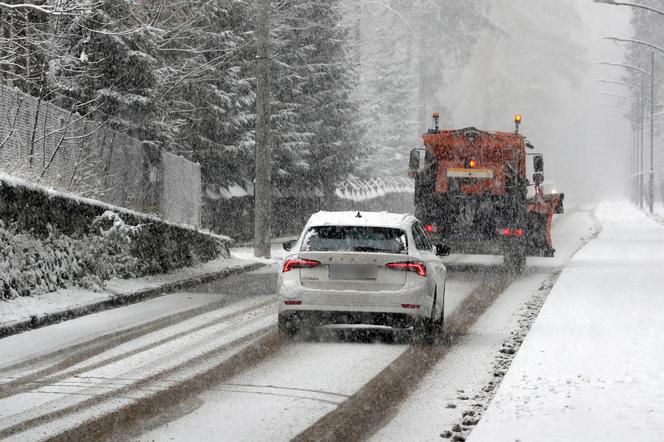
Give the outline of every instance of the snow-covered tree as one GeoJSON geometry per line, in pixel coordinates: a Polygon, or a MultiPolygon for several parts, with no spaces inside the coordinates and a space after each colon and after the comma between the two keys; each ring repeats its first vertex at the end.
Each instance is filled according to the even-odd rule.
{"type": "Polygon", "coordinates": [[[274,94],[274,157],[278,168],[275,175],[278,180],[301,187],[319,184],[329,187],[338,179],[345,177],[352,168],[357,149],[360,131],[357,119],[357,107],[351,95],[356,79],[348,51],[348,28],[343,25],[339,1],[319,0],[307,0],[298,2],[284,2],[276,7],[274,34],[275,45],[274,94]]]}
{"type": "MultiPolygon", "coordinates": [[[[654,51],[655,73],[655,90],[654,94],[655,114],[655,136],[661,138],[664,127],[664,90],[661,79],[664,72],[664,53],[641,44],[629,43],[619,43],[627,52],[627,64],[650,71],[652,62],[651,55],[654,51]]],[[[632,8],[632,24],[635,31],[634,36],[622,36],[653,45],[664,49],[664,16],[648,10],[632,8]]],[[[650,108],[651,102],[650,79],[649,75],[642,78],[641,72],[630,70],[625,75],[626,81],[632,84],[640,85],[645,79],[646,94],[645,92],[646,127],[649,131],[650,108]]],[[[655,155],[654,159],[655,165],[655,177],[657,181],[663,183],[664,163],[660,155],[655,155]]],[[[662,1],[644,0],[637,3],[659,10],[664,10],[662,1]]],[[[638,116],[638,98],[632,99],[633,107],[631,114],[632,117],[638,116]]],[[[633,118],[633,124],[638,125],[637,118],[633,118]]],[[[637,89],[633,89],[634,95],[641,92],[637,89]]],[[[664,197],[664,184],[662,184],[662,189],[664,197]]],[[[649,145],[648,137],[645,145],[649,145]]],[[[649,155],[645,159],[649,162],[649,155]]],[[[646,169],[650,164],[646,163],[646,169]]],[[[655,142],[661,144],[660,140],[655,142]]]]}
{"type": "Polygon", "coordinates": [[[362,158],[357,173],[370,176],[384,174],[404,175],[406,168],[408,151],[420,143],[420,137],[430,123],[430,115],[434,110],[445,114],[449,108],[444,89],[454,72],[466,64],[477,37],[477,30],[492,26],[484,14],[486,8],[478,6],[478,1],[452,2],[390,0],[383,2],[364,1],[356,2],[347,1],[345,5],[346,20],[354,30],[352,52],[359,65],[359,81],[354,95],[360,103],[360,120],[367,133],[362,142],[362,158]]]}

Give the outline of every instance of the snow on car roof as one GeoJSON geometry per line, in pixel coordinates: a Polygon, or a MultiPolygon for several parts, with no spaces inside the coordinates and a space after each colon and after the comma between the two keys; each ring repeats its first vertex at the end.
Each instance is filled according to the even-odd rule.
{"type": "Polygon", "coordinates": [[[405,221],[412,215],[404,214],[398,214],[386,212],[342,211],[337,212],[319,211],[311,216],[307,224],[310,226],[331,225],[356,226],[374,226],[398,228],[404,227],[405,221]],[[362,217],[357,217],[359,212],[362,217]]]}

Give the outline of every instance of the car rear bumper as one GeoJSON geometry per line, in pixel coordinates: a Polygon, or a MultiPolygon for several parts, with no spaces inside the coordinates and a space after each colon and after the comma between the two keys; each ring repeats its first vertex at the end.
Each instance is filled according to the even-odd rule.
{"type": "Polygon", "coordinates": [[[404,315],[413,318],[430,317],[433,298],[427,295],[428,291],[427,286],[410,287],[399,291],[389,292],[381,291],[373,292],[316,290],[300,287],[296,289],[292,286],[287,289],[283,287],[278,297],[278,309],[280,313],[298,311],[345,313],[388,314],[404,315]]]}
{"type": "Polygon", "coordinates": [[[334,324],[344,324],[355,325],[359,324],[381,326],[389,326],[395,328],[408,328],[414,326],[416,322],[421,318],[417,315],[413,315],[401,313],[375,312],[347,311],[288,310],[280,312],[280,317],[296,326],[318,326],[334,324]]]}

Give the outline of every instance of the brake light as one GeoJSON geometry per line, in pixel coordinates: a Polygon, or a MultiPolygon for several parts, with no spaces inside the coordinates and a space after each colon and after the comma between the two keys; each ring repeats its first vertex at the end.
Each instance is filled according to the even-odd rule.
{"type": "Polygon", "coordinates": [[[433,232],[434,230],[434,226],[432,224],[429,224],[425,225],[425,230],[428,232],[433,232]]]}
{"type": "Polygon", "coordinates": [[[501,228],[503,229],[498,229],[498,233],[503,235],[506,236],[519,236],[519,237],[523,236],[524,232],[523,228],[501,228]]]}
{"type": "Polygon", "coordinates": [[[427,272],[426,265],[421,262],[395,262],[386,264],[387,267],[397,270],[409,271],[417,273],[420,276],[426,276],[427,272]]]}
{"type": "Polygon", "coordinates": [[[304,268],[310,268],[315,267],[321,265],[319,261],[303,259],[299,259],[287,259],[284,263],[282,268],[282,272],[287,272],[293,269],[304,268]]]}
{"type": "Polygon", "coordinates": [[[424,226],[425,230],[430,233],[438,233],[443,231],[442,227],[440,227],[434,224],[427,224],[425,225],[424,226]]]}

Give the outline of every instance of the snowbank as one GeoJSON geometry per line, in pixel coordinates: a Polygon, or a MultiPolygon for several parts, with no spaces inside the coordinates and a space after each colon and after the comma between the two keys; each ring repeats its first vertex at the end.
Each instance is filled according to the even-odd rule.
{"type": "Polygon", "coordinates": [[[664,440],[664,297],[661,292],[664,282],[664,228],[627,203],[602,203],[595,213],[604,230],[574,257],[559,278],[530,333],[525,340],[491,405],[477,427],[470,435],[469,441],[583,441],[594,440],[613,441],[634,440],[647,441],[664,440]]]}
{"type": "Polygon", "coordinates": [[[103,289],[95,291],[78,288],[59,288],[55,291],[38,296],[19,297],[5,302],[0,301],[0,337],[40,326],[131,303],[158,296],[149,292],[160,294],[196,285],[211,280],[253,269],[265,264],[262,259],[221,258],[176,270],[164,274],[152,275],[131,279],[113,278],[105,283],[103,289]],[[21,323],[29,321],[31,326],[27,327],[21,323]]]}
{"type": "Polygon", "coordinates": [[[44,294],[58,289],[79,286],[99,290],[105,280],[113,278],[132,278],[161,273],[222,257],[228,257],[229,238],[198,231],[188,226],[165,222],[157,218],[59,192],[12,177],[0,173],[0,299],[44,294]]]}

